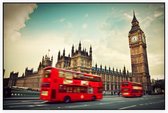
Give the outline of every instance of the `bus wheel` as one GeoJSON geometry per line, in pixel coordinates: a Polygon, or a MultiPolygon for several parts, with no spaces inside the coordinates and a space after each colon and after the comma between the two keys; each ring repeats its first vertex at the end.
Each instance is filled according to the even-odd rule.
{"type": "Polygon", "coordinates": [[[96,96],[92,96],[92,101],[95,101],[96,100],[96,96]]]}
{"type": "Polygon", "coordinates": [[[64,102],[66,103],[70,103],[71,102],[71,98],[69,96],[65,96],[67,97],[64,97],[64,102]]]}

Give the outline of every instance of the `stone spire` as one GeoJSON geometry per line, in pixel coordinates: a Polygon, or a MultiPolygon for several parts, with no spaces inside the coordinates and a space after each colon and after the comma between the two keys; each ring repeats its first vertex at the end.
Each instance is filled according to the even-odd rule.
{"type": "Polygon", "coordinates": [[[131,24],[132,22],[132,26],[130,31],[129,32],[129,33],[133,33],[139,31],[143,32],[140,27],[139,24],[139,23],[135,15],[135,12],[133,10],[133,18],[131,24]]]}
{"type": "Polygon", "coordinates": [[[78,50],[81,51],[81,42],[80,40],[78,50]]]}

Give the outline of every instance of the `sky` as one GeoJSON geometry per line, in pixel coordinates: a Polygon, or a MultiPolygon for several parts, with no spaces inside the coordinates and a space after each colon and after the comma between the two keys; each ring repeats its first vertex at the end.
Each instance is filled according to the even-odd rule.
{"type": "Polygon", "coordinates": [[[128,40],[128,34],[131,28],[131,22],[133,18],[133,9],[135,12],[135,14],[141,28],[144,32],[146,36],[149,70],[151,78],[158,79],[164,79],[164,57],[165,41],[164,33],[165,35],[164,25],[165,25],[164,21],[165,17],[164,12],[164,4],[151,4],[153,3],[145,4],[142,3],[138,4],[119,4],[115,3],[101,4],[88,4],[77,3],[65,4],[48,4],[13,4],[4,4],[3,8],[4,12],[4,30],[3,44],[4,56],[4,63],[3,67],[5,70],[5,77],[9,77],[11,71],[18,72],[20,77],[24,72],[26,67],[30,69],[32,68],[36,71],[41,60],[44,55],[48,54],[54,58],[53,65],[54,67],[57,61],[57,56],[59,49],[63,54],[63,50],[65,47],[66,52],[64,53],[68,56],[71,51],[72,45],[74,44],[76,50],[80,41],[81,41],[82,47],[89,51],[90,46],[91,44],[93,52],[92,55],[93,58],[92,65],[95,66],[96,62],[99,67],[102,64],[103,67],[107,66],[116,69],[123,69],[124,65],[131,73],[131,65],[130,52],[128,40]]]}

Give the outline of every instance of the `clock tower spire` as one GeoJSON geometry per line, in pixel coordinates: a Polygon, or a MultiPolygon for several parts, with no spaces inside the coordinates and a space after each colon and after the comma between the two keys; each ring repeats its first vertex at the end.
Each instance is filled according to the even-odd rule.
{"type": "Polygon", "coordinates": [[[145,92],[149,93],[151,90],[150,76],[149,71],[148,65],[147,52],[146,47],[147,49],[146,38],[144,33],[141,29],[139,25],[139,23],[135,15],[135,13],[133,10],[133,18],[131,24],[132,24],[131,29],[129,32],[128,38],[129,40],[129,44],[131,60],[131,65],[133,77],[132,80],[135,82],[141,82],[143,85],[145,92]]]}

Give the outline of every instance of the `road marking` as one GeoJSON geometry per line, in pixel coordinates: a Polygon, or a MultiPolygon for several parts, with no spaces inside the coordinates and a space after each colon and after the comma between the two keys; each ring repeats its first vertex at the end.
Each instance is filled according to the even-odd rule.
{"type": "Polygon", "coordinates": [[[135,105],[131,105],[133,106],[128,106],[120,108],[119,109],[121,110],[130,108],[135,107],[137,106],[135,105]]]}
{"type": "Polygon", "coordinates": [[[42,102],[26,102],[22,103],[6,103],[3,105],[7,106],[18,105],[25,105],[34,104],[32,105],[42,104],[42,102]]]}
{"type": "Polygon", "coordinates": [[[99,105],[102,105],[107,104],[109,103],[99,103],[99,105]]]}
{"type": "Polygon", "coordinates": [[[38,104],[40,105],[34,105],[37,106],[47,106],[43,104],[38,104]]]}
{"type": "Polygon", "coordinates": [[[119,102],[126,102],[124,101],[116,101],[119,102]]]}
{"type": "Polygon", "coordinates": [[[67,108],[72,108],[83,107],[90,106],[88,105],[84,104],[86,105],[80,105],[70,106],[64,107],[67,108]]]}
{"type": "Polygon", "coordinates": [[[27,105],[30,107],[35,107],[35,105],[27,105]]]}
{"type": "Polygon", "coordinates": [[[9,108],[15,108],[28,107],[36,107],[33,105],[25,105],[27,106],[24,105],[20,106],[22,105],[18,106],[9,106],[9,108]]]}

